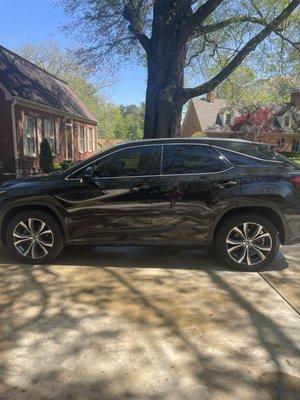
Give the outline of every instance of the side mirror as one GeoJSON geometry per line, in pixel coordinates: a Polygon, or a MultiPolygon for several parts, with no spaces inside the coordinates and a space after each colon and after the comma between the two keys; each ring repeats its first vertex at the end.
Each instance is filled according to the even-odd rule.
{"type": "Polygon", "coordinates": [[[85,168],[84,172],[81,178],[82,183],[91,183],[93,180],[93,169],[90,165],[89,167],[85,168]]]}

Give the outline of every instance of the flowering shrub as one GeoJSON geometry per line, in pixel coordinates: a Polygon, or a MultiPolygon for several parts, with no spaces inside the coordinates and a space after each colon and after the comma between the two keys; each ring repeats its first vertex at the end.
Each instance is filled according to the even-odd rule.
{"type": "Polygon", "coordinates": [[[236,118],[231,126],[231,130],[236,133],[245,133],[258,134],[267,132],[270,133],[276,131],[275,122],[275,113],[273,109],[269,107],[259,108],[251,112],[246,113],[236,118]]]}

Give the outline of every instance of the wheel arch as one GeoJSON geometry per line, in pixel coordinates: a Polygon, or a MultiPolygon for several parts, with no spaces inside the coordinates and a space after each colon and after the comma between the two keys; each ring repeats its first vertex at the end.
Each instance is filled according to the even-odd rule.
{"type": "Polygon", "coordinates": [[[239,216],[245,214],[253,213],[268,219],[276,228],[279,233],[280,243],[284,245],[288,237],[287,227],[284,221],[283,217],[281,217],[279,213],[272,208],[267,206],[244,206],[225,211],[219,218],[215,220],[212,226],[210,231],[209,240],[213,243],[216,234],[219,228],[226,219],[233,216],[239,216]]]}
{"type": "Polygon", "coordinates": [[[1,224],[1,233],[0,231],[1,242],[6,245],[6,229],[11,219],[18,214],[22,212],[31,210],[38,211],[42,211],[47,213],[53,217],[59,225],[65,238],[67,237],[66,233],[67,233],[63,222],[63,218],[59,214],[58,212],[53,210],[51,207],[44,205],[27,204],[23,205],[14,206],[7,210],[2,219],[1,224]]]}

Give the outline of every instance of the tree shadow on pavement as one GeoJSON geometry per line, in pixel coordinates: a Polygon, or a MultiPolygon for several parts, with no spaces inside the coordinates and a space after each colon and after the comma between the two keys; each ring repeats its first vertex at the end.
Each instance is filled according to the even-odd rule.
{"type": "MultiPolygon", "coordinates": [[[[288,314],[281,301],[257,274],[245,274],[229,271],[213,256],[198,250],[110,249],[92,249],[68,249],[52,266],[24,266],[15,264],[4,256],[0,261],[0,312],[0,398],[5,400],[50,399],[96,399],[107,400],[132,399],[136,400],[181,399],[262,399],[295,400],[300,381],[295,374],[295,363],[300,354],[296,340],[299,320],[288,314]]],[[[287,267],[280,255],[272,268],[283,269],[287,267]]]]}

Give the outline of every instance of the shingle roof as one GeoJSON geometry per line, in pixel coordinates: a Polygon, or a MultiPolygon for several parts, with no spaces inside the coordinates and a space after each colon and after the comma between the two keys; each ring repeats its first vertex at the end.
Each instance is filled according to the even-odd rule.
{"type": "Polygon", "coordinates": [[[96,122],[95,118],[73,92],[67,83],[50,74],[41,68],[0,45],[0,82],[11,95],[25,100],[38,103],[78,117],[82,117],[90,121],[96,122]]]}
{"type": "Polygon", "coordinates": [[[207,100],[198,98],[194,98],[192,101],[201,126],[203,132],[209,131],[217,125],[220,125],[220,122],[218,120],[218,116],[221,111],[227,107],[228,103],[225,99],[217,99],[213,102],[208,102],[207,100]]]}

